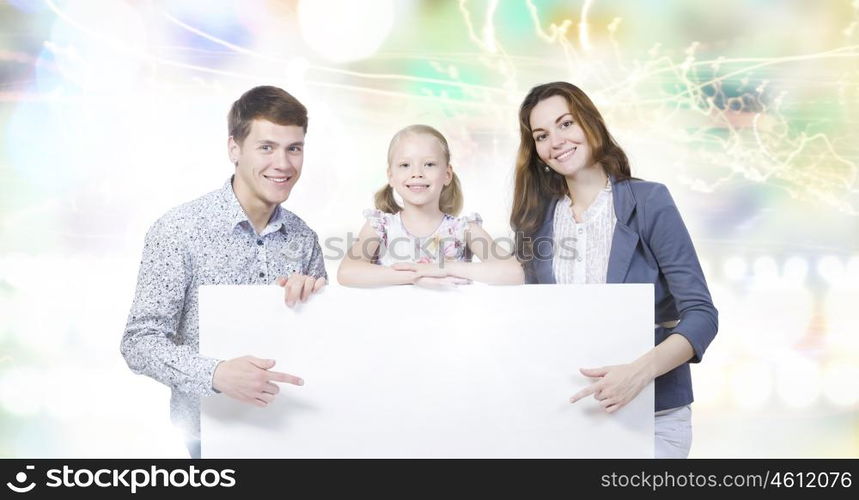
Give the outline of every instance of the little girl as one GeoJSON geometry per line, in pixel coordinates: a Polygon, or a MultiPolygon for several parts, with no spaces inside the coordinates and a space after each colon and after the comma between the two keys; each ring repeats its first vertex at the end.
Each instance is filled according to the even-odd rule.
{"type": "Polygon", "coordinates": [[[348,286],[371,286],[409,284],[432,286],[467,283],[473,280],[491,284],[521,284],[524,280],[522,267],[510,253],[500,250],[480,224],[482,220],[477,214],[461,217],[456,216],[462,208],[463,198],[458,179],[452,168],[448,143],[441,133],[428,125],[411,125],[397,132],[392,139],[388,151],[388,184],[375,195],[376,210],[365,210],[364,215],[367,220],[354,243],[341,263],[337,277],[340,284],[348,286]],[[403,199],[403,206],[399,205],[393,196],[394,190],[403,199]],[[472,264],[471,256],[476,255],[481,262],[472,264]]]}

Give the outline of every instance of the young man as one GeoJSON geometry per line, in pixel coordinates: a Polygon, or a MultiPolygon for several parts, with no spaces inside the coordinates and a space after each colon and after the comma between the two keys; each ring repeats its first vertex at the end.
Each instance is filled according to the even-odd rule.
{"type": "Polygon", "coordinates": [[[228,151],[236,172],[222,188],[175,208],[156,221],[146,236],[136,291],[120,350],[132,371],[151,377],[172,388],[171,419],[183,430],[191,457],[200,457],[200,398],[221,393],[252,405],[267,406],[279,391],[275,382],[303,385],[301,378],[272,370],[275,361],[248,356],[227,360],[212,359],[199,355],[198,286],[214,284],[277,284],[285,288],[285,301],[290,307],[326,285],[327,276],[317,235],[297,216],[281,207],[301,174],[307,119],[306,108],[290,94],[276,87],[264,86],[250,89],[233,104],[228,117],[228,151]]]}

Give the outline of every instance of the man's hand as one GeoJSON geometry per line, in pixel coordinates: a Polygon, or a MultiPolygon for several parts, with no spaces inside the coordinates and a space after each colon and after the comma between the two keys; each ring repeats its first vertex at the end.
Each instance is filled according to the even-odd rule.
{"type": "Polygon", "coordinates": [[[310,295],[317,292],[328,283],[325,278],[314,278],[309,276],[298,274],[293,274],[288,277],[279,277],[276,281],[277,285],[285,288],[284,299],[287,306],[292,307],[299,301],[306,302],[310,295]]]}
{"type": "Polygon", "coordinates": [[[301,386],[304,380],[296,376],[280,372],[271,371],[275,364],[274,360],[257,358],[252,356],[242,357],[220,362],[216,367],[213,378],[213,388],[237,400],[260,407],[264,407],[271,403],[280,390],[278,385],[271,382],[281,382],[301,386]]]}

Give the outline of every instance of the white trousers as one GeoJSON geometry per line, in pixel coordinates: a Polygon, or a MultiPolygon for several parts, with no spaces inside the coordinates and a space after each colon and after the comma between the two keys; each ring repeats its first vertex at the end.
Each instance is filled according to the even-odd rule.
{"type": "Polygon", "coordinates": [[[655,458],[687,458],[691,447],[692,436],[691,419],[691,410],[690,405],[655,412],[655,434],[654,438],[655,450],[655,458]]]}

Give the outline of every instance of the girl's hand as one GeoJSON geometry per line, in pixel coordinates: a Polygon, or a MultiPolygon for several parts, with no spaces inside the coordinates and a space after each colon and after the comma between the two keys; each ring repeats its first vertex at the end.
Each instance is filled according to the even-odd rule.
{"type": "Polygon", "coordinates": [[[448,276],[448,274],[444,269],[433,263],[394,263],[391,267],[396,270],[401,271],[410,271],[416,273],[416,278],[427,277],[442,278],[448,276]]]}
{"type": "Polygon", "coordinates": [[[471,280],[450,274],[449,271],[433,263],[397,263],[391,266],[394,270],[406,272],[411,272],[415,274],[413,284],[430,288],[443,288],[452,285],[470,284],[471,280]]]}
{"type": "Polygon", "coordinates": [[[425,276],[423,277],[418,277],[414,283],[417,286],[422,286],[428,288],[446,288],[457,285],[471,284],[471,280],[452,276],[438,277],[433,277],[425,276]]]}
{"type": "Polygon", "coordinates": [[[570,398],[570,403],[574,403],[588,395],[593,394],[595,399],[599,402],[601,407],[608,413],[613,413],[621,408],[637,396],[645,386],[653,380],[652,370],[638,362],[633,363],[595,368],[579,369],[583,375],[598,378],[595,382],[570,398]]]}

